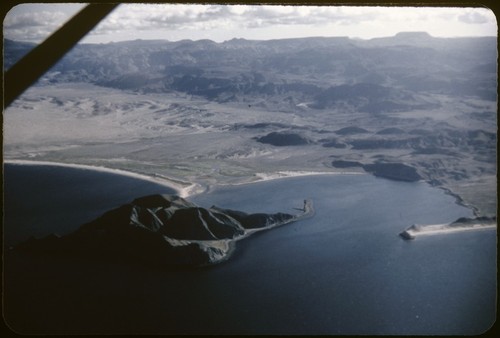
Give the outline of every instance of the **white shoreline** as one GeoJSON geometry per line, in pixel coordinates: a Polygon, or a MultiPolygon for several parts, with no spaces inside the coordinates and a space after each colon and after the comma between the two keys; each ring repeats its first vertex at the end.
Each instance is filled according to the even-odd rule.
{"type": "Polygon", "coordinates": [[[304,176],[325,175],[364,175],[368,174],[364,172],[352,171],[279,171],[274,173],[256,173],[255,176],[260,178],[259,182],[260,181],[264,181],[283,178],[294,177],[304,176]]]}
{"type": "Polygon", "coordinates": [[[196,191],[193,195],[197,194],[211,191],[217,187],[233,187],[257,183],[261,183],[280,179],[297,177],[302,176],[308,176],[331,175],[366,175],[366,173],[360,172],[348,172],[344,171],[340,172],[326,171],[328,172],[306,171],[279,171],[272,173],[257,173],[240,182],[234,183],[220,183],[208,185],[206,190],[202,191],[196,191]],[[254,180],[251,178],[258,178],[254,180]]]}
{"type": "Polygon", "coordinates": [[[178,183],[175,183],[173,179],[171,180],[167,177],[158,175],[154,176],[150,176],[145,174],[140,174],[135,172],[118,169],[110,168],[102,166],[77,164],[46,161],[18,160],[12,159],[3,161],[4,164],[23,165],[36,165],[55,166],[103,172],[111,173],[134,178],[155,183],[175,190],[178,195],[184,198],[189,196],[195,192],[202,190],[198,184],[194,183],[189,183],[190,185],[186,187],[178,183]]]}
{"type": "Polygon", "coordinates": [[[239,186],[244,185],[264,182],[281,179],[305,176],[335,175],[367,175],[367,173],[361,172],[355,172],[341,171],[337,172],[331,171],[323,171],[325,172],[317,171],[279,171],[272,173],[256,173],[247,180],[241,182],[235,183],[226,183],[228,184],[221,183],[213,185],[208,186],[206,191],[210,191],[216,187],[239,186]],[[257,178],[256,180],[250,180],[251,177],[257,178]]]}
{"type": "Polygon", "coordinates": [[[467,231],[471,231],[491,229],[496,229],[498,225],[494,224],[487,224],[473,223],[475,224],[459,225],[443,224],[423,225],[418,229],[409,229],[405,230],[409,235],[414,237],[434,235],[449,233],[453,233],[467,231]]]}
{"type": "Polygon", "coordinates": [[[65,167],[78,169],[99,171],[131,177],[155,183],[175,190],[181,198],[185,198],[207,192],[218,186],[237,186],[286,178],[305,176],[332,175],[367,175],[367,173],[354,171],[281,171],[265,173],[257,173],[253,175],[258,179],[254,180],[243,181],[239,183],[233,183],[225,184],[221,183],[205,187],[198,183],[190,182],[186,182],[187,186],[177,183],[176,180],[163,175],[154,173],[150,175],[138,173],[121,169],[109,168],[104,166],[57,162],[11,159],[7,159],[2,162],[6,164],[23,165],[40,165],[65,167]]]}

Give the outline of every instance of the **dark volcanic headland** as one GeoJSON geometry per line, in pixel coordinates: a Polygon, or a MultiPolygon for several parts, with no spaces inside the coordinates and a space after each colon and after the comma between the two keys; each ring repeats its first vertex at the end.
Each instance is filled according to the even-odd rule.
{"type": "Polygon", "coordinates": [[[15,246],[14,249],[40,254],[56,254],[60,256],[75,255],[86,258],[118,260],[152,266],[201,266],[219,263],[229,258],[235,247],[236,241],[244,238],[258,231],[266,230],[296,221],[313,214],[312,202],[306,200],[300,214],[295,215],[284,213],[267,214],[263,213],[250,214],[240,211],[220,208],[213,206],[207,209],[198,206],[178,196],[172,195],[151,195],[135,199],[130,203],[109,211],[93,221],[82,225],[73,233],[60,237],[56,233],[40,239],[32,238],[15,246]]]}
{"type": "MultiPolygon", "coordinates": [[[[80,44],[71,51],[32,88],[16,101],[4,114],[4,155],[6,159],[25,159],[99,165],[205,184],[241,182],[255,180],[257,174],[284,171],[347,171],[368,172],[385,178],[409,181],[424,180],[453,194],[464,204],[473,208],[478,216],[496,215],[497,73],[497,41],[495,37],[459,38],[436,38],[424,33],[409,33],[368,40],[342,38],[307,38],[261,41],[238,39],[217,43],[209,40],[155,41],[138,40],[104,44],[80,44]]],[[[32,47],[28,44],[6,40],[4,53],[6,69],[32,47]]]]}

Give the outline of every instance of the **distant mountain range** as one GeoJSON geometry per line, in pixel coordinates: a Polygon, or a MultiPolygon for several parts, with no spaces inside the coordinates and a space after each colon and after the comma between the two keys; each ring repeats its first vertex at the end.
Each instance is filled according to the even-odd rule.
{"type": "MultiPolygon", "coordinates": [[[[236,39],[219,43],[208,40],[190,41],[138,40],[104,44],[79,44],[48,72],[41,83],[86,82],[108,87],[135,91],[156,93],[176,91],[204,97],[218,102],[265,99],[274,98],[295,106],[302,104],[318,109],[342,106],[372,113],[428,108],[435,104],[423,98],[427,93],[457,96],[471,96],[496,101],[497,69],[497,45],[495,37],[460,38],[436,38],[422,32],[406,32],[391,37],[363,40],[340,37],[323,38],[319,37],[260,41],[236,39]]],[[[35,45],[28,43],[4,40],[4,68],[7,69],[35,45]]]]}

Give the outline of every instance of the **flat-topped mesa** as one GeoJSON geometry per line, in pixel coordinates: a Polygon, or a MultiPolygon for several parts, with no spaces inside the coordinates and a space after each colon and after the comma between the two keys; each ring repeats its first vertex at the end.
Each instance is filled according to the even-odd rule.
{"type": "Polygon", "coordinates": [[[74,232],[62,237],[53,234],[41,239],[32,238],[16,246],[19,250],[81,256],[104,257],[128,261],[133,261],[149,265],[179,265],[196,266],[209,265],[221,262],[229,258],[237,240],[244,238],[257,231],[268,229],[298,220],[313,213],[312,202],[306,200],[301,213],[296,215],[284,213],[267,214],[263,213],[248,214],[240,211],[219,208],[215,206],[206,209],[175,195],[152,195],[139,198],[130,203],[109,211],[93,221],[82,225],[74,232]]]}
{"type": "Polygon", "coordinates": [[[402,31],[404,32],[399,32],[393,37],[406,39],[413,38],[432,38],[432,37],[428,32],[424,31],[402,31]]]}

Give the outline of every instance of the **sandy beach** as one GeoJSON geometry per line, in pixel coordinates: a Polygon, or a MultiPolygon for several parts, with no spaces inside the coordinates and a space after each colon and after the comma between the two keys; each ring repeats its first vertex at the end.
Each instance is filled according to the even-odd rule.
{"type": "Polygon", "coordinates": [[[281,178],[294,177],[302,176],[323,175],[363,175],[367,174],[363,172],[349,171],[334,171],[336,172],[330,171],[279,171],[274,173],[256,173],[255,176],[259,178],[259,180],[265,181],[266,180],[277,179],[281,178]]]}
{"type": "Polygon", "coordinates": [[[5,160],[4,163],[18,165],[35,165],[56,166],[95,171],[104,172],[126,176],[152,182],[176,190],[181,197],[186,197],[196,193],[201,193],[204,189],[197,183],[180,182],[177,180],[170,179],[162,175],[158,175],[152,176],[119,169],[115,169],[102,166],[85,165],[79,164],[44,161],[16,160],[5,160]]]}
{"type": "Polygon", "coordinates": [[[423,225],[416,229],[411,229],[405,230],[409,235],[414,237],[444,234],[454,233],[468,231],[472,231],[492,229],[496,229],[498,225],[494,224],[478,224],[471,224],[460,226],[451,226],[448,224],[443,224],[423,225]]]}
{"type": "Polygon", "coordinates": [[[178,191],[179,196],[184,198],[211,190],[216,186],[223,186],[227,185],[234,186],[267,181],[285,178],[296,177],[322,175],[366,175],[366,173],[353,171],[282,171],[261,173],[257,173],[250,178],[239,183],[223,184],[214,184],[207,186],[197,182],[193,182],[181,181],[177,179],[170,178],[164,175],[156,174],[151,175],[138,173],[128,170],[119,169],[96,165],[88,165],[73,163],[68,163],[45,161],[22,160],[14,159],[7,159],[3,163],[18,165],[36,165],[57,166],[64,167],[87,170],[92,170],[116,174],[135,178],[151,182],[171,188],[178,191]]]}

